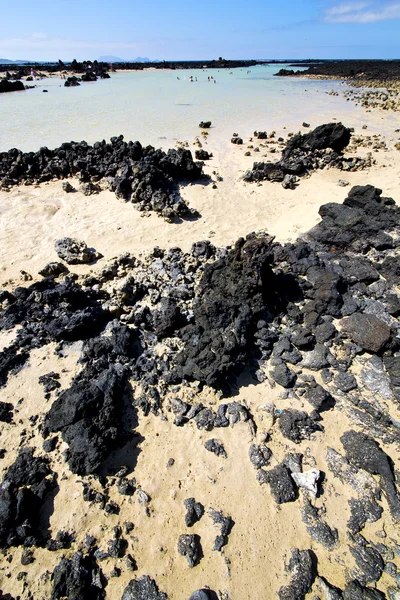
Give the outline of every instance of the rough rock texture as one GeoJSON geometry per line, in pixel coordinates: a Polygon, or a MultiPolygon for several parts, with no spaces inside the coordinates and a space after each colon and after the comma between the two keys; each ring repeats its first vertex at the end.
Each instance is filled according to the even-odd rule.
{"type": "Polygon", "coordinates": [[[98,254],[92,249],[88,248],[85,242],[74,239],[73,238],[65,237],[56,241],[55,246],[56,251],[59,257],[69,264],[73,264],[88,263],[92,262],[98,258],[98,254]]]}
{"type": "Polygon", "coordinates": [[[277,504],[282,504],[288,502],[294,502],[297,498],[297,491],[292,478],[291,478],[289,469],[284,465],[277,465],[276,467],[268,471],[260,470],[258,476],[260,484],[269,483],[272,496],[277,504]]]}
{"type": "Polygon", "coordinates": [[[96,563],[95,559],[90,556],[85,556],[80,552],[76,552],[71,559],[64,558],[54,570],[53,575],[53,584],[51,600],[60,600],[64,598],[68,598],[68,600],[81,600],[84,598],[90,600],[100,600],[106,597],[104,587],[105,582],[103,578],[100,570],[96,563]]]}
{"type": "Polygon", "coordinates": [[[333,549],[337,543],[338,539],[338,533],[336,529],[332,529],[325,521],[323,521],[320,515],[320,511],[305,497],[302,510],[302,519],[305,524],[310,537],[322,545],[329,550],[333,549]]]}
{"type": "Polygon", "coordinates": [[[290,584],[286,586],[282,586],[279,590],[278,594],[280,600],[304,600],[304,597],[311,587],[316,575],[316,563],[315,556],[311,550],[296,550],[291,551],[291,557],[288,566],[288,572],[292,575],[290,584]]]}
{"type": "Polygon", "coordinates": [[[216,510],[211,508],[209,512],[215,526],[220,528],[220,534],[215,539],[214,545],[212,549],[214,551],[220,551],[228,542],[228,538],[234,524],[233,519],[229,516],[224,516],[222,512],[216,510]]]}
{"type": "Polygon", "coordinates": [[[178,542],[178,551],[181,555],[186,557],[189,567],[192,568],[198,564],[202,556],[202,550],[200,542],[200,537],[195,534],[184,534],[180,536],[178,542]]]}
{"type": "Polygon", "coordinates": [[[46,418],[45,427],[50,432],[61,432],[63,439],[70,445],[67,456],[71,471],[80,474],[88,474],[96,471],[111,451],[123,445],[128,439],[124,424],[124,394],[127,389],[128,369],[120,364],[109,365],[110,357],[124,356],[126,360],[137,358],[140,347],[133,332],[124,325],[116,325],[112,330],[110,337],[90,340],[86,345],[83,360],[87,366],[73,381],[70,388],[61,393],[52,406],[46,418]]]}
{"type": "MultiPolygon", "coordinates": [[[[91,146],[85,142],[75,142],[65,143],[53,150],[44,147],[35,153],[25,153],[16,149],[0,153],[0,180],[5,188],[22,183],[44,182],[55,178],[60,179],[78,175],[82,184],[93,184],[92,178],[95,182],[103,180],[118,197],[136,204],[139,210],[154,210],[168,220],[197,217],[198,213],[187,206],[178,193],[177,182],[185,180],[194,181],[200,179],[202,174],[202,163],[194,162],[190,151],[185,149],[171,149],[166,153],[151,146],[143,148],[139,142],[125,142],[121,136],[111,138],[110,143],[98,142],[91,146]]],[[[64,85],[74,85],[68,80],[64,85]]]]}
{"type": "Polygon", "coordinates": [[[373,588],[364,587],[357,580],[349,583],[343,592],[343,600],[386,600],[386,596],[381,592],[373,588]]]}
{"type": "MultiPolygon", "coordinates": [[[[250,182],[268,180],[282,183],[284,188],[293,189],[297,180],[296,176],[302,175],[313,170],[329,167],[334,167],[344,170],[355,170],[366,167],[371,163],[366,159],[354,158],[346,159],[341,152],[350,144],[351,131],[340,123],[329,123],[320,126],[307,134],[294,136],[288,140],[279,161],[273,163],[254,162],[252,170],[247,172],[244,177],[245,182],[250,182]]],[[[232,143],[237,143],[238,138],[232,138],[232,143]]]]}
{"type": "Polygon", "coordinates": [[[354,313],[342,321],[342,331],[348,336],[357,344],[367,351],[374,353],[380,352],[390,338],[390,327],[385,323],[373,315],[369,314],[354,313]]]}
{"type": "Polygon", "coordinates": [[[34,456],[32,448],[25,447],[20,450],[16,460],[9,468],[0,486],[0,548],[22,545],[29,546],[44,544],[50,536],[48,531],[49,523],[44,514],[44,510],[51,508],[51,501],[57,490],[57,483],[55,474],[51,471],[48,460],[34,456]],[[39,518],[43,515],[43,519],[39,518]]]}
{"type": "Polygon", "coordinates": [[[166,594],[159,591],[155,581],[146,575],[138,579],[131,580],[123,593],[121,600],[167,600],[168,598],[166,594]]]}
{"type": "Polygon", "coordinates": [[[187,510],[185,517],[185,522],[187,527],[191,527],[200,520],[204,513],[204,506],[200,502],[196,502],[194,498],[189,498],[184,500],[184,504],[187,510]]]}
{"type": "MultiPolygon", "coordinates": [[[[126,555],[136,534],[133,522],[116,524],[129,504],[152,526],[152,515],[159,509],[158,483],[151,489],[140,479],[141,465],[137,468],[136,456],[147,447],[140,435],[144,418],[162,419],[164,428],[177,428],[185,441],[192,431],[198,438],[193,450],[204,454],[204,442],[219,453],[222,445],[231,450],[225,460],[207,455],[207,462],[215,466],[215,481],[231,472],[238,451],[252,463],[242,466],[262,484],[269,483],[264,500],[273,495],[277,519],[294,511],[300,535],[312,537],[316,554],[334,552],[335,569],[347,569],[346,556],[353,552],[351,570],[340,574],[349,584],[343,594],[372,594],[365,586],[377,581],[382,590],[390,576],[396,581],[395,521],[400,517],[395,468],[400,437],[397,409],[400,396],[400,307],[398,262],[400,223],[398,208],[373,187],[353,188],[344,204],[332,205],[324,212],[320,226],[294,243],[279,244],[264,233],[252,234],[231,247],[217,248],[207,241],[199,241],[188,251],[156,248],[135,258],[128,253],[77,276],[47,265],[39,282],[0,291],[0,328],[7,342],[0,354],[0,381],[7,391],[19,389],[20,371],[40,347],[61,363],[33,374],[35,386],[48,402],[43,413],[25,418],[27,403],[15,394],[0,410],[5,437],[24,429],[16,444],[26,445],[27,440],[38,440],[38,454],[29,459],[27,474],[14,482],[10,456],[16,449],[0,448],[4,477],[0,490],[0,528],[2,548],[29,572],[47,552],[60,552],[75,543],[86,560],[105,560],[110,589],[122,570],[144,569],[140,555],[126,555]],[[117,531],[106,531],[101,544],[83,542],[79,532],[66,532],[51,539],[48,521],[57,487],[48,462],[38,455],[45,452],[67,478],[76,472],[88,510],[100,513],[117,531]],[[237,387],[260,381],[271,387],[271,398],[247,404],[237,387]],[[361,330],[373,346],[342,332],[338,320],[358,321],[360,315],[368,324],[361,330]],[[80,353],[78,375],[71,381],[63,367],[71,352],[80,353]],[[351,422],[340,443],[331,424],[343,418],[351,422]],[[290,387],[275,386],[271,372],[290,376],[290,387]],[[333,447],[326,450],[326,473],[314,450],[317,445],[324,452],[328,438],[333,447]],[[337,500],[345,516],[338,520],[332,516],[332,503],[337,500]],[[377,322],[384,334],[380,342],[369,326],[377,322]],[[17,500],[34,494],[35,498],[25,505],[17,500]],[[351,494],[336,496],[342,485],[351,494]],[[38,480],[29,484],[29,476],[37,471],[38,480]],[[242,439],[240,448],[233,445],[237,434],[242,439]],[[35,519],[29,511],[35,505],[35,519]]],[[[204,506],[193,498],[183,498],[200,493],[194,489],[177,498],[176,514],[195,532],[211,525],[203,520],[204,506]]],[[[238,515],[232,505],[232,517],[211,508],[210,516],[218,528],[214,550],[222,551],[238,515]]],[[[130,585],[127,598],[161,597],[151,580],[141,579],[130,585]]],[[[181,467],[176,449],[165,457],[166,477],[172,477],[181,467]]],[[[283,598],[304,597],[302,578],[280,591],[283,598]]],[[[316,569],[305,570],[297,560],[297,573],[312,578],[316,569]]],[[[336,600],[332,584],[324,596],[336,600]]],[[[103,587],[95,585],[93,594],[103,594],[103,587]]],[[[205,555],[213,545],[204,544],[205,555]]],[[[252,488],[262,498],[263,490],[252,488]]],[[[72,551],[63,557],[71,561],[72,551]]]]}
{"type": "Polygon", "coordinates": [[[400,519],[400,505],[395,484],[393,472],[387,455],[379,446],[377,442],[370,437],[360,432],[354,431],[347,431],[341,438],[342,443],[346,452],[347,460],[357,468],[360,468],[374,475],[380,475],[381,479],[381,484],[386,494],[392,516],[396,521],[400,519]]]}
{"type": "Polygon", "coordinates": [[[265,315],[267,308],[272,312],[276,310],[279,299],[277,295],[279,283],[275,278],[269,266],[272,260],[271,245],[272,239],[268,236],[257,237],[251,234],[246,240],[240,239],[226,257],[206,266],[200,284],[194,306],[194,323],[181,333],[183,340],[188,342],[177,360],[177,376],[199,380],[209,385],[220,385],[231,374],[244,364],[252,330],[260,317],[265,315]],[[189,342],[196,338],[196,344],[189,342]]]}
{"type": "Polygon", "coordinates": [[[370,185],[365,186],[356,186],[351,189],[343,204],[330,203],[323,205],[318,211],[323,220],[307,233],[308,238],[318,242],[328,250],[338,248],[358,251],[367,250],[372,247],[377,249],[392,247],[393,241],[388,232],[399,226],[400,207],[396,206],[392,199],[381,197],[383,191],[370,185]]]}
{"type": "Polygon", "coordinates": [[[307,415],[305,412],[292,409],[284,409],[279,416],[279,426],[282,433],[285,437],[294,442],[297,443],[304,439],[308,439],[314,432],[323,430],[321,426],[307,415]]]}
{"type": "Polygon", "coordinates": [[[227,458],[227,454],[223,445],[215,439],[211,439],[206,441],[204,445],[207,450],[223,458],[227,458]]]}
{"type": "Polygon", "coordinates": [[[268,466],[269,464],[272,453],[270,449],[266,445],[261,445],[251,444],[249,451],[249,457],[251,462],[256,469],[260,469],[261,467],[268,466]]]}

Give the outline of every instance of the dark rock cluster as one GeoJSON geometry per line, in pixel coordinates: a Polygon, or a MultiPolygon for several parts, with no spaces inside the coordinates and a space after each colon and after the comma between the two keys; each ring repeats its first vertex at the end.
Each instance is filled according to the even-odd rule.
{"type": "Polygon", "coordinates": [[[85,556],[81,552],[77,552],[69,559],[64,558],[54,570],[53,575],[53,583],[51,600],[60,600],[64,598],[71,600],[80,600],[84,598],[90,600],[101,600],[105,598],[105,581],[95,559],[91,555],[85,556]]]}
{"type": "Polygon", "coordinates": [[[49,461],[34,456],[32,448],[24,447],[19,452],[17,459],[8,470],[0,486],[0,548],[23,545],[26,547],[41,546],[49,539],[48,522],[44,513],[46,506],[51,506],[51,500],[57,492],[57,486],[56,477],[49,467],[49,461]]]}
{"type": "Polygon", "coordinates": [[[2,188],[8,188],[14,185],[40,183],[54,179],[63,179],[74,176],[79,178],[81,183],[95,185],[100,181],[120,198],[135,204],[139,210],[146,211],[153,210],[168,220],[198,217],[197,211],[188,207],[179,195],[177,183],[184,180],[195,181],[202,177],[202,163],[194,162],[190,151],[185,149],[171,149],[166,153],[149,146],[143,148],[139,142],[125,142],[122,136],[112,137],[109,144],[104,141],[98,142],[91,146],[85,142],[75,142],[65,143],[53,150],[43,147],[37,152],[24,153],[16,148],[0,154],[0,180],[2,188]]]}
{"type": "Polygon", "coordinates": [[[369,81],[395,81],[400,79],[400,60],[354,60],[324,60],[320,61],[316,64],[299,63],[291,66],[307,66],[308,70],[296,71],[289,69],[282,69],[275,75],[282,76],[295,76],[320,75],[327,77],[349,78],[353,80],[359,79],[369,81]]]}
{"type": "MultiPolygon", "coordinates": [[[[357,157],[347,158],[343,155],[343,151],[349,144],[351,136],[351,131],[340,123],[328,123],[320,126],[308,133],[303,135],[299,134],[289,139],[282,153],[281,159],[276,162],[255,162],[253,168],[244,175],[244,182],[257,182],[266,180],[276,182],[281,182],[285,188],[293,188],[296,177],[305,175],[315,170],[333,167],[346,171],[355,171],[370,165],[369,160],[357,157]]],[[[231,142],[238,143],[237,138],[233,138],[231,142]]]]}
{"type": "Polygon", "coordinates": [[[20,81],[11,81],[6,78],[2,78],[4,79],[0,79],[0,93],[10,92],[15,91],[20,91],[25,90],[24,84],[20,81]]]}

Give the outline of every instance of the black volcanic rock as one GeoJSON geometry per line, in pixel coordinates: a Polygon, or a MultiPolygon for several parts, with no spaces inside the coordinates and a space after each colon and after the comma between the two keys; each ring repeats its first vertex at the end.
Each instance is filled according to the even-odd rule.
{"type": "Polygon", "coordinates": [[[136,342],[135,335],[125,326],[118,325],[114,328],[111,337],[93,339],[87,344],[83,361],[87,363],[85,368],[76,378],[68,389],[61,393],[52,406],[45,419],[45,430],[52,432],[61,432],[63,438],[69,445],[67,456],[70,467],[74,473],[87,474],[95,472],[100,466],[103,460],[115,449],[122,446],[127,440],[127,434],[124,424],[124,395],[127,389],[128,369],[120,364],[112,364],[117,357],[126,356],[125,360],[137,357],[141,347],[136,342]]]}
{"type": "Polygon", "coordinates": [[[79,84],[80,79],[75,76],[71,76],[67,78],[64,84],[65,87],[73,87],[80,86],[80,82],[79,84]]]}
{"type": "Polygon", "coordinates": [[[0,93],[10,92],[15,91],[22,91],[26,89],[21,81],[10,81],[7,79],[0,79],[0,93]]]}
{"type": "Polygon", "coordinates": [[[178,545],[178,551],[180,555],[185,556],[188,562],[189,567],[192,568],[198,564],[201,558],[202,554],[202,550],[200,542],[200,536],[193,534],[184,534],[179,536],[178,545]]]}
{"type": "Polygon", "coordinates": [[[204,506],[200,502],[196,502],[194,498],[189,498],[184,500],[184,504],[187,511],[185,517],[185,522],[187,527],[191,527],[200,520],[204,513],[204,506]]]}
{"type": "Polygon", "coordinates": [[[391,332],[390,328],[386,323],[379,319],[374,315],[358,313],[357,312],[342,320],[341,323],[343,333],[349,337],[357,344],[365,350],[374,353],[380,352],[390,338],[391,332]]]}
{"type": "Polygon", "coordinates": [[[310,435],[317,431],[321,431],[322,427],[305,412],[294,409],[284,409],[279,416],[279,426],[283,436],[292,441],[298,443],[304,439],[309,439],[310,435]]]}
{"type": "Polygon", "coordinates": [[[352,250],[358,251],[375,247],[378,234],[383,231],[390,231],[398,227],[400,220],[400,209],[391,198],[380,197],[383,191],[370,185],[365,186],[356,186],[351,189],[343,204],[330,203],[322,206],[318,211],[323,220],[307,233],[307,238],[316,241],[327,249],[352,250]]]}
{"type": "Polygon", "coordinates": [[[258,480],[260,484],[269,483],[271,494],[277,504],[281,504],[295,501],[297,498],[297,490],[288,468],[285,465],[281,464],[268,471],[262,470],[258,471],[258,480]]]}
{"type": "Polygon", "coordinates": [[[299,550],[292,550],[292,554],[289,562],[288,569],[289,573],[292,574],[291,580],[289,585],[281,587],[278,592],[279,598],[281,600],[303,600],[313,583],[317,573],[315,557],[314,553],[310,550],[299,550]]]}
{"type": "MultiPolygon", "coordinates": [[[[320,126],[307,134],[294,136],[288,140],[279,161],[272,163],[257,162],[253,164],[253,169],[245,174],[244,180],[248,182],[268,180],[278,182],[289,181],[286,176],[302,175],[317,168],[324,168],[328,166],[335,166],[341,169],[346,161],[342,153],[349,143],[351,134],[350,130],[340,123],[329,123],[320,126]],[[327,148],[333,152],[327,153],[327,148]]],[[[360,158],[354,163],[360,166],[364,164],[360,158]]],[[[293,179],[290,184],[284,187],[293,187],[293,179]]],[[[232,138],[232,143],[238,143],[236,138],[232,138]]]]}
{"type": "Polygon", "coordinates": [[[14,406],[10,403],[0,402],[0,422],[10,423],[12,422],[14,406]]]}
{"type": "Polygon", "coordinates": [[[209,512],[215,526],[220,528],[220,534],[215,539],[214,545],[212,549],[214,551],[220,551],[228,542],[228,538],[231,531],[235,523],[230,516],[226,516],[220,511],[211,508],[209,512]]]}
{"type": "Polygon", "coordinates": [[[295,77],[313,75],[321,75],[325,77],[340,78],[348,78],[352,80],[374,80],[383,81],[400,80],[400,60],[379,60],[355,59],[353,60],[325,60],[298,62],[290,66],[304,67],[308,67],[307,70],[297,71],[281,69],[277,75],[295,75],[295,77]],[[314,62],[318,64],[309,64],[314,62]]]}
{"type": "Polygon", "coordinates": [[[138,579],[131,580],[125,589],[121,598],[121,600],[169,600],[166,594],[159,591],[155,581],[146,575],[138,579]]]}
{"type": "Polygon", "coordinates": [[[69,264],[82,264],[93,262],[98,256],[96,252],[89,248],[87,246],[85,242],[73,238],[65,237],[55,241],[55,248],[59,257],[69,264]]]}
{"type": "Polygon", "coordinates": [[[260,317],[275,310],[278,302],[278,282],[274,283],[275,278],[270,267],[272,260],[271,237],[250,235],[246,240],[240,239],[226,257],[206,266],[200,283],[194,306],[194,325],[190,325],[182,331],[183,340],[188,340],[184,349],[177,358],[177,377],[192,378],[214,386],[220,386],[235,369],[244,363],[251,336],[252,328],[260,317]],[[195,337],[199,341],[194,345],[188,342],[195,337]]]}
{"type": "Polygon", "coordinates": [[[192,181],[200,179],[202,175],[202,163],[193,161],[191,152],[186,149],[171,149],[166,153],[151,146],[143,148],[139,142],[125,142],[121,136],[111,138],[110,143],[98,142],[91,146],[85,142],[75,142],[65,143],[53,150],[43,147],[37,152],[24,153],[16,149],[0,153],[0,182],[7,188],[27,181],[41,183],[56,178],[60,179],[78,176],[85,189],[89,189],[90,193],[100,190],[98,182],[105,179],[107,185],[119,197],[137,204],[139,210],[154,210],[169,220],[198,217],[197,211],[188,207],[179,195],[178,182],[187,180],[192,181]]]}
{"type": "Polygon", "coordinates": [[[317,127],[312,131],[306,134],[292,137],[288,142],[285,149],[282,154],[283,161],[291,157],[295,149],[313,152],[312,151],[330,148],[336,152],[341,152],[349,145],[351,134],[350,129],[342,125],[342,123],[329,123],[317,127]]]}
{"type": "Polygon", "coordinates": [[[60,600],[64,598],[68,598],[68,600],[101,600],[105,598],[104,583],[101,571],[98,566],[94,558],[90,556],[84,556],[82,552],[78,552],[73,555],[71,559],[63,558],[57,567],[53,570],[53,584],[51,600],[60,600]]]}
{"type": "Polygon", "coordinates": [[[22,545],[29,546],[44,544],[49,535],[44,522],[40,523],[40,518],[46,504],[50,505],[50,501],[56,490],[56,476],[50,469],[48,460],[34,456],[32,448],[25,447],[20,450],[16,460],[10,467],[6,473],[0,487],[0,548],[22,545]]]}
{"type": "Polygon", "coordinates": [[[400,518],[400,503],[397,493],[394,475],[387,454],[381,449],[376,441],[363,433],[352,430],[347,432],[340,438],[346,452],[346,456],[350,463],[357,468],[360,468],[374,475],[380,475],[381,480],[381,484],[386,494],[392,517],[397,522],[400,518]]]}

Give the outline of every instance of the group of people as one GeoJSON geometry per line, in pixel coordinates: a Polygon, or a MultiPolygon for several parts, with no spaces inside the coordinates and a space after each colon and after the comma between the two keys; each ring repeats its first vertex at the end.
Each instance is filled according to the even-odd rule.
{"type": "MultiPolygon", "coordinates": [[[[189,82],[196,82],[198,81],[197,77],[190,76],[189,78],[189,82]]],[[[210,76],[207,78],[208,82],[214,81],[212,82],[216,83],[216,79],[212,76],[210,76]]],[[[177,80],[180,80],[180,77],[177,77],[177,80]]]]}

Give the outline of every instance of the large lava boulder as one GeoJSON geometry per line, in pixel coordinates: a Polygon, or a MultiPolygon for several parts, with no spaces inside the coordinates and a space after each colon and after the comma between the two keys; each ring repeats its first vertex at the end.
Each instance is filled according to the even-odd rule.
{"type": "Polygon", "coordinates": [[[10,92],[15,91],[22,91],[26,89],[21,81],[10,81],[6,79],[1,79],[0,82],[0,93],[10,92]]]}
{"type": "Polygon", "coordinates": [[[293,137],[287,144],[285,149],[281,155],[284,160],[290,157],[294,150],[298,149],[311,152],[329,148],[337,152],[341,152],[346,148],[350,141],[351,133],[350,129],[345,127],[342,123],[331,123],[318,126],[312,131],[304,135],[298,135],[293,137]]]}
{"type": "Polygon", "coordinates": [[[250,234],[246,239],[241,238],[227,256],[212,263],[205,268],[198,290],[194,306],[194,323],[183,330],[182,338],[186,345],[177,358],[176,371],[178,378],[191,378],[218,387],[226,385],[228,376],[243,365],[247,356],[255,325],[259,319],[274,312],[279,302],[277,284],[270,265],[273,261],[272,238],[267,235],[250,234]]]}

